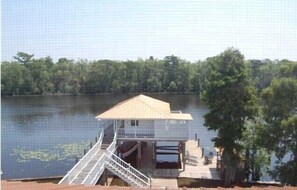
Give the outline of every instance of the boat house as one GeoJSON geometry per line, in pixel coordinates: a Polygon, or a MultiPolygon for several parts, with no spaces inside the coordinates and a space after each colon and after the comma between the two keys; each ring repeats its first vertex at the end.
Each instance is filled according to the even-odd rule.
{"type": "Polygon", "coordinates": [[[172,111],[169,103],[141,94],[126,100],[117,104],[108,110],[95,117],[102,122],[105,121],[110,124],[108,128],[112,136],[111,140],[106,140],[109,132],[103,130],[101,135],[97,142],[94,146],[59,183],[65,183],[94,184],[102,174],[105,168],[117,175],[131,185],[141,187],[148,186],[150,182],[148,177],[125,162],[122,158],[137,149],[137,165],[139,169],[141,165],[147,165],[153,170],[157,159],[158,148],[162,150],[165,147],[160,145],[165,142],[173,144],[168,150],[165,146],[166,152],[175,151],[181,158],[182,168],[185,168],[185,159],[186,153],[185,144],[188,139],[188,121],[192,120],[192,115],[178,111],[172,111]],[[118,147],[124,144],[133,144],[120,154],[117,154],[118,147]],[[143,151],[148,145],[152,148],[143,151]],[[147,155],[143,156],[145,151],[147,155]],[[146,163],[155,163],[151,165],[146,163]]]}

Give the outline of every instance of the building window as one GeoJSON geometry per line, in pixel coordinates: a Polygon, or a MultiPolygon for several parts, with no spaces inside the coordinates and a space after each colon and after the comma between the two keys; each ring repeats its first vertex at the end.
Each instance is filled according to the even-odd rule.
{"type": "Polygon", "coordinates": [[[131,126],[138,126],[139,124],[138,120],[131,120],[131,126]]]}

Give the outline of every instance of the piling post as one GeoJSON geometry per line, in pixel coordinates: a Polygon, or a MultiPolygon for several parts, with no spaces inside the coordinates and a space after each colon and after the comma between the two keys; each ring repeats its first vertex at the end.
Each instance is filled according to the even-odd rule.
{"type": "Polygon", "coordinates": [[[137,164],[138,168],[140,168],[140,164],[142,163],[140,163],[142,158],[141,151],[141,142],[138,141],[137,144],[138,142],[138,151],[137,160],[137,164]]]}
{"type": "Polygon", "coordinates": [[[195,141],[197,141],[197,133],[195,133],[195,141]]]}
{"type": "Polygon", "coordinates": [[[197,144],[199,148],[200,146],[200,139],[197,139],[197,144]]]}
{"type": "Polygon", "coordinates": [[[108,177],[108,173],[107,169],[105,169],[106,183],[107,186],[109,186],[108,177]]]}
{"type": "Polygon", "coordinates": [[[95,142],[97,143],[98,142],[98,138],[96,136],[95,138],[95,142]]]}
{"type": "Polygon", "coordinates": [[[202,148],[202,157],[201,158],[205,157],[204,156],[204,148],[202,148]]]}
{"type": "Polygon", "coordinates": [[[186,147],[186,143],[185,142],[181,142],[182,144],[182,162],[183,164],[182,168],[183,166],[183,171],[185,171],[186,158],[185,157],[186,147]]]}
{"type": "Polygon", "coordinates": [[[154,165],[155,168],[156,158],[156,150],[154,149],[156,149],[155,145],[155,141],[153,141],[152,144],[152,152],[153,156],[152,157],[154,165]]]}
{"type": "Polygon", "coordinates": [[[84,149],[84,156],[86,153],[86,149],[84,149]]]}
{"type": "Polygon", "coordinates": [[[92,142],[90,142],[90,150],[92,147],[92,142]]]}

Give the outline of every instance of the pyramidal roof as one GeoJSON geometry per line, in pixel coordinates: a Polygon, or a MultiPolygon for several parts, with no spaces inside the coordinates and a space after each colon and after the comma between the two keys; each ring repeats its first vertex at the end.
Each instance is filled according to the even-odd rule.
{"type": "Polygon", "coordinates": [[[117,104],[105,112],[101,114],[96,117],[98,119],[142,119],[146,120],[165,119],[191,120],[192,120],[192,118],[190,114],[175,114],[177,113],[172,114],[170,109],[170,105],[169,103],[140,94],[140,95],[131,98],[117,104]]]}

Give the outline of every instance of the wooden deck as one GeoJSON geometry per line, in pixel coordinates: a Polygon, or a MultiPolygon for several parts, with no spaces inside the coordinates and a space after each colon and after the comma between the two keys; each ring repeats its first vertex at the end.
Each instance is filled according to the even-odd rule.
{"type": "Polygon", "coordinates": [[[204,163],[205,157],[202,158],[202,152],[201,148],[197,146],[197,142],[193,140],[186,141],[186,152],[188,152],[187,160],[185,165],[185,169],[154,169],[154,165],[152,161],[152,144],[148,143],[143,152],[141,164],[139,169],[145,174],[150,176],[153,178],[174,178],[181,177],[201,179],[214,179],[219,180],[220,178],[219,173],[216,169],[216,156],[215,154],[212,160],[212,163],[205,165],[204,163]]]}

